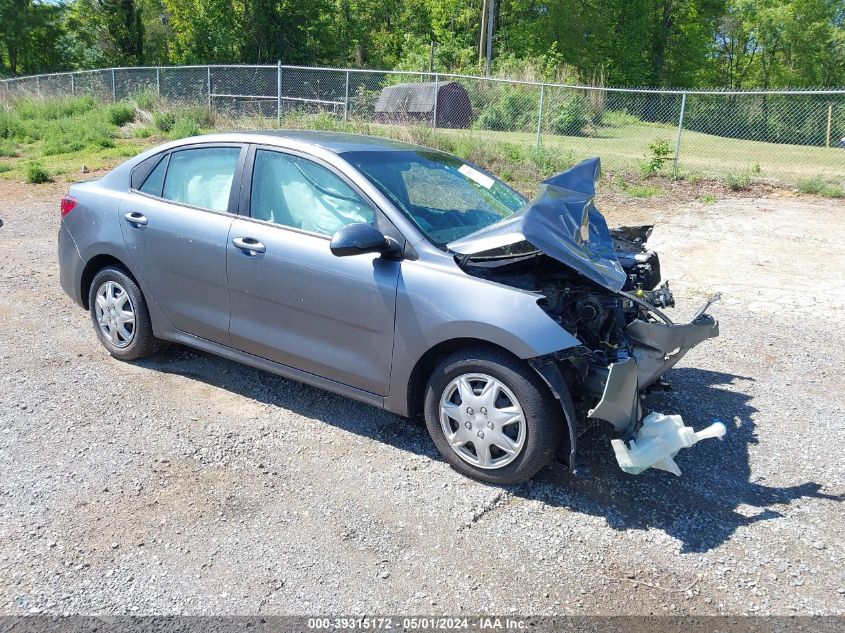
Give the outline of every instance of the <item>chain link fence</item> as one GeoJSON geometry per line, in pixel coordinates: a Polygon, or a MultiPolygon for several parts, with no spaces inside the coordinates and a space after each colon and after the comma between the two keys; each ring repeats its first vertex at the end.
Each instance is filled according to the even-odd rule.
{"type": "Polygon", "coordinates": [[[0,96],[37,95],[89,95],[105,100],[129,99],[144,91],[171,102],[197,102],[234,117],[264,117],[280,125],[308,126],[308,116],[329,116],[372,132],[387,135],[421,125],[447,137],[465,138],[509,152],[514,146],[563,153],[574,161],[598,154],[607,170],[655,169],[655,164],[678,175],[720,177],[745,173],[758,178],[786,182],[818,177],[838,182],[845,180],[845,90],[719,92],[612,88],[550,84],[450,74],[284,66],[271,66],[206,66],[121,68],[52,74],[3,80],[0,96]]]}

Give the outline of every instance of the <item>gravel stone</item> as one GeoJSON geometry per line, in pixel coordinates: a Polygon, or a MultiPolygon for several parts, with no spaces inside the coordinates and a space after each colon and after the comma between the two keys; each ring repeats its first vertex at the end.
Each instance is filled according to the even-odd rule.
{"type": "Polygon", "coordinates": [[[840,457],[845,395],[840,350],[844,349],[845,203],[806,197],[732,198],[711,204],[618,200],[608,213],[610,224],[655,223],[651,243],[678,298],[677,319],[689,318],[709,292],[721,291],[725,299],[714,307],[722,335],[695,348],[667,375],[675,390],[648,396],[647,408],[680,415],[698,429],[720,420],[729,428],[725,441],[708,440],[677,455],[682,477],[654,470],[630,477],[616,467],[606,430],[596,427],[579,440],[590,477],[574,477],[556,463],[530,482],[502,490],[469,480],[452,471],[437,455],[422,424],[178,345],[140,363],[117,362],[98,344],[88,316],[60,290],[55,253],[62,183],[32,187],[0,180],[0,325],[0,613],[215,614],[429,613],[434,614],[844,614],[845,461],[840,457]]]}

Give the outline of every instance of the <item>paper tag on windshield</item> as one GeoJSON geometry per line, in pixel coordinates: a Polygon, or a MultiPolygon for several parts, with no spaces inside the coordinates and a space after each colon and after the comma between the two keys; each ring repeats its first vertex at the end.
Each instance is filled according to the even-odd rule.
{"type": "Polygon", "coordinates": [[[462,164],[458,171],[486,189],[490,189],[494,183],[494,179],[482,173],[468,165],[462,164]]]}

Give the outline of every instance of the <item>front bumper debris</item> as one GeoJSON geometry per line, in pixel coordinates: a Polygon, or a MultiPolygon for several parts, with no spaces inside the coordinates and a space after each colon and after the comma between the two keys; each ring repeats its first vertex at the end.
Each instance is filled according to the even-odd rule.
{"type": "Polygon", "coordinates": [[[651,467],[670,472],[680,477],[681,472],[673,458],[683,448],[689,448],[701,440],[715,437],[722,439],[726,433],[726,427],[720,422],[716,422],[699,432],[695,432],[693,428],[684,425],[680,415],[666,415],[654,412],[645,417],[642,425],[636,435],[627,445],[623,439],[615,439],[611,441],[617,462],[622,470],[630,474],[638,474],[651,467]]]}
{"type": "Polygon", "coordinates": [[[609,421],[621,438],[611,441],[617,460],[624,472],[636,474],[653,467],[680,475],[680,471],[672,458],[682,448],[688,448],[702,439],[713,437],[723,437],[726,431],[724,425],[717,423],[697,433],[690,427],[685,426],[680,416],[655,413],[642,417],[642,394],[651,387],[694,346],[709,338],[718,336],[718,322],[704,311],[717,297],[712,297],[696,314],[691,322],[684,324],[653,322],[637,319],[627,326],[625,333],[631,342],[630,355],[608,366],[601,397],[595,407],[588,412],[588,418],[609,421]]]}
{"type": "Polygon", "coordinates": [[[718,336],[718,322],[710,315],[702,314],[688,324],[668,324],[635,320],[626,329],[626,333],[634,343],[631,356],[609,366],[601,398],[595,408],[589,411],[588,418],[607,420],[623,437],[630,436],[641,417],[640,393],[655,383],[667,370],[673,366],[693,347],[708,338],[718,336]]]}

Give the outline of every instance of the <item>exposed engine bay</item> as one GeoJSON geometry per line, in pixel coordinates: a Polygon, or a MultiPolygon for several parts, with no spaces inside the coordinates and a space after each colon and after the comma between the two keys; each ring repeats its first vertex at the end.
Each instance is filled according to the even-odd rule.
{"type": "Polygon", "coordinates": [[[448,246],[457,253],[456,260],[467,273],[537,294],[539,304],[547,314],[581,342],[580,346],[560,351],[539,370],[555,392],[554,382],[559,374],[573,400],[579,420],[606,421],[618,436],[613,445],[620,468],[635,474],[651,467],[681,474],[672,458],[677,451],[707,437],[722,437],[726,430],[719,424],[697,433],[682,424],[680,416],[644,415],[643,398],[651,390],[671,388],[663,375],[695,345],[718,334],[718,323],[705,310],[720,297],[712,296],[687,324],[675,324],[662,310],[676,305],[667,281],[661,285],[660,257],[646,246],[653,226],[609,228],[593,203],[595,177],[598,173],[598,159],[592,159],[544,182],[540,194],[510,226],[490,228],[448,246]]]}

